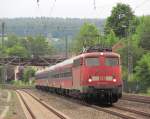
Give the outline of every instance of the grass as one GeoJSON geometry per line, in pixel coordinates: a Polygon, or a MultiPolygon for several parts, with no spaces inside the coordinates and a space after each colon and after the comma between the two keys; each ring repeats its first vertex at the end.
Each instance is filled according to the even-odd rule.
{"type": "Polygon", "coordinates": [[[5,84],[0,84],[0,89],[15,89],[28,88],[34,88],[34,81],[26,82],[20,80],[16,81],[14,80],[9,83],[5,84]]]}
{"type": "Polygon", "coordinates": [[[141,95],[143,95],[150,96],[150,88],[148,88],[147,91],[147,93],[141,93],[141,95]]]}
{"type": "Polygon", "coordinates": [[[11,85],[17,86],[21,87],[19,86],[23,87],[22,86],[24,87],[29,86],[34,86],[34,81],[26,82],[19,80],[15,81],[14,79],[11,83],[13,84],[11,85]]]}
{"type": "Polygon", "coordinates": [[[19,101],[17,96],[15,92],[13,91],[11,91],[12,95],[11,100],[9,103],[10,109],[6,116],[6,119],[25,119],[25,116],[19,101]]]}

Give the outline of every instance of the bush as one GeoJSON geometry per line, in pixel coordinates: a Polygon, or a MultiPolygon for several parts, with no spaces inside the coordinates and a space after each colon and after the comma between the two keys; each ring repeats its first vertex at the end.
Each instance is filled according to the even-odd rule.
{"type": "Polygon", "coordinates": [[[25,69],[23,75],[23,81],[27,83],[28,81],[29,83],[29,78],[33,77],[35,74],[35,70],[33,68],[29,67],[25,69]]]}

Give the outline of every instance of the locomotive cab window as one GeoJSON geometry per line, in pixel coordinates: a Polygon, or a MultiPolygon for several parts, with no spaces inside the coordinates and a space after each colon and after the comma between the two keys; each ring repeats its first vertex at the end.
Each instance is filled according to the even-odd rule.
{"type": "Polygon", "coordinates": [[[105,60],[105,65],[108,66],[115,66],[119,65],[119,58],[117,57],[106,57],[105,60]]]}
{"type": "Polygon", "coordinates": [[[100,64],[99,58],[97,57],[87,57],[86,56],[85,61],[86,66],[99,66],[100,64]]]}
{"type": "Polygon", "coordinates": [[[73,63],[73,66],[76,67],[81,66],[83,62],[83,60],[81,59],[75,59],[73,63]]]}

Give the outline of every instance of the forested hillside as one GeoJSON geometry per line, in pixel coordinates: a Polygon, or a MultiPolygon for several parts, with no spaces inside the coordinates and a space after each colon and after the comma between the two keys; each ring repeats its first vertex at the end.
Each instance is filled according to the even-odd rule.
{"type": "MultiPolygon", "coordinates": [[[[45,36],[49,36],[60,38],[65,36],[65,35],[69,36],[73,36],[78,32],[80,28],[83,24],[85,22],[87,22],[95,24],[99,29],[103,29],[104,20],[102,19],[84,19],[72,18],[74,19],[69,18],[63,19],[65,18],[48,18],[42,17],[44,18],[24,18],[6,19],[0,19],[0,21],[4,21],[5,23],[5,30],[7,34],[15,34],[19,36],[35,36],[41,34],[45,36]]],[[[0,30],[1,32],[1,27],[0,30]]]]}

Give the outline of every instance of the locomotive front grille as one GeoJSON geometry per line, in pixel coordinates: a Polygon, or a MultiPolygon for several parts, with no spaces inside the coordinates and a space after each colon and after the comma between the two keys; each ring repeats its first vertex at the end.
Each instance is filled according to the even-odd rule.
{"type": "Polygon", "coordinates": [[[99,81],[100,77],[98,76],[92,76],[92,81],[99,81]]]}
{"type": "Polygon", "coordinates": [[[104,78],[108,81],[112,81],[113,80],[113,76],[107,76],[104,78]]]}
{"type": "Polygon", "coordinates": [[[104,80],[108,81],[112,81],[113,80],[113,76],[93,76],[91,77],[92,81],[106,81],[104,80]]]}
{"type": "Polygon", "coordinates": [[[100,80],[104,80],[104,76],[100,76],[100,80]]]}

